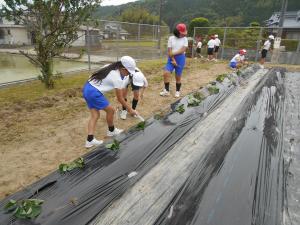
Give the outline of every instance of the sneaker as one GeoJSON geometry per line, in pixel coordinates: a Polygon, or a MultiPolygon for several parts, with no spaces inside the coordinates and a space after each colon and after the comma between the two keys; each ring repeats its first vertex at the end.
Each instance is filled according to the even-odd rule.
{"type": "Polygon", "coordinates": [[[120,113],[120,118],[124,120],[126,120],[127,115],[127,111],[126,110],[122,110],[120,113]]]}
{"type": "Polygon", "coordinates": [[[180,97],[180,92],[178,91],[175,92],[175,97],[178,98],[180,97]]]}
{"type": "Polygon", "coordinates": [[[112,132],[108,130],[107,132],[107,136],[112,137],[112,136],[116,136],[123,132],[123,130],[121,129],[115,128],[113,132],[112,130],[112,132]]]}
{"type": "Polygon", "coordinates": [[[100,145],[104,142],[102,140],[98,140],[94,138],[92,141],[87,141],[86,139],[85,147],[87,148],[91,148],[91,147],[100,145]]]}
{"type": "Polygon", "coordinates": [[[161,92],[160,91],[160,96],[169,96],[170,94],[170,92],[165,89],[161,92]]]}

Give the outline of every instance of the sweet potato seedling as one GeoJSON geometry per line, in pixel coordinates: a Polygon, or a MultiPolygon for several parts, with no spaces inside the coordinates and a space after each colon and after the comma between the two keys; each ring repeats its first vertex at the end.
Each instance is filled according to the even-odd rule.
{"type": "Polygon", "coordinates": [[[66,173],[64,172],[70,171],[76,168],[81,168],[81,170],[84,166],[85,165],[84,160],[81,156],[80,158],[79,158],[68,164],[60,164],[59,167],[59,171],[62,173],[66,173]]]}
{"type": "Polygon", "coordinates": [[[17,201],[12,199],[5,205],[4,210],[8,213],[13,213],[13,214],[16,218],[23,219],[32,219],[37,217],[41,212],[41,205],[42,205],[44,201],[39,199],[29,199],[19,200],[17,201]]]}

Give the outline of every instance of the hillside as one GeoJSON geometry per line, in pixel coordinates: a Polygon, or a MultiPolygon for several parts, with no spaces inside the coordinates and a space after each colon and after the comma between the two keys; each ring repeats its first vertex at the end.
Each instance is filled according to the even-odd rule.
{"type": "MultiPolygon", "coordinates": [[[[171,27],[179,21],[189,23],[192,18],[199,17],[205,17],[209,19],[212,25],[217,26],[222,26],[226,25],[231,26],[244,26],[249,25],[250,22],[257,21],[262,24],[264,20],[268,19],[274,11],[279,11],[281,8],[281,0],[190,0],[186,1],[180,0],[163,0],[162,17],[163,21],[167,23],[171,27]]],[[[143,0],[119,6],[113,6],[99,7],[95,15],[96,18],[103,19],[117,19],[122,12],[130,7],[134,7],[139,6],[146,9],[152,14],[157,15],[159,6],[159,0],[143,0]]],[[[289,0],[288,10],[296,11],[300,9],[300,0],[289,0]]]]}

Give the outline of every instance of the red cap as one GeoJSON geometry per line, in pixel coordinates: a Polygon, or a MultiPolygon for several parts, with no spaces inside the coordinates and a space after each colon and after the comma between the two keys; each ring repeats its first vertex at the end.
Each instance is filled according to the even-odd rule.
{"type": "Polygon", "coordinates": [[[179,32],[179,33],[183,35],[187,35],[187,32],[186,25],[182,23],[178,23],[180,24],[177,24],[176,28],[179,32]]]}
{"type": "Polygon", "coordinates": [[[241,49],[239,52],[239,54],[244,55],[248,52],[244,49],[241,49]]]}

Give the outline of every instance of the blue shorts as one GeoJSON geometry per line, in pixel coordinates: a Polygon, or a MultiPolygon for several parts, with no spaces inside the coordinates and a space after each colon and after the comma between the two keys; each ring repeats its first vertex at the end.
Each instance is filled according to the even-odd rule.
{"type": "Polygon", "coordinates": [[[174,66],[171,61],[172,61],[170,57],[168,57],[168,59],[167,63],[165,67],[165,70],[169,71],[171,74],[174,70],[175,68],[175,73],[177,76],[181,76],[185,65],[185,61],[186,59],[185,54],[182,54],[174,56],[176,62],[178,66],[174,66]]]}
{"type": "Polygon", "coordinates": [[[83,96],[86,102],[89,109],[94,109],[101,110],[105,108],[109,105],[109,102],[101,92],[90,84],[91,83],[87,82],[86,83],[83,88],[83,96]]]}
{"type": "Polygon", "coordinates": [[[232,68],[236,68],[237,67],[237,63],[235,62],[230,62],[229,66],[232,68]]]}

